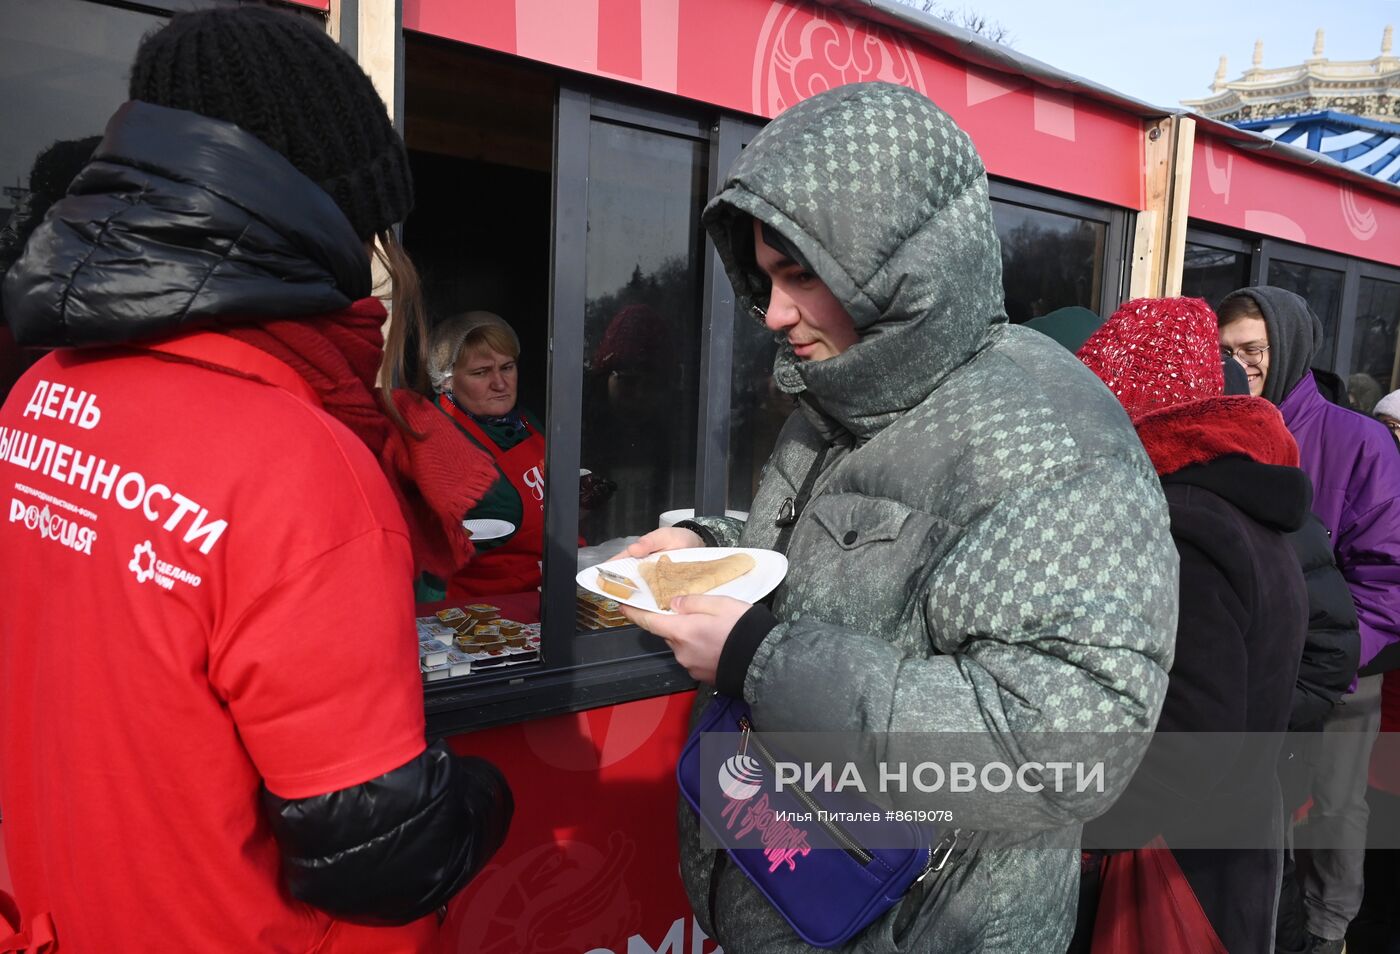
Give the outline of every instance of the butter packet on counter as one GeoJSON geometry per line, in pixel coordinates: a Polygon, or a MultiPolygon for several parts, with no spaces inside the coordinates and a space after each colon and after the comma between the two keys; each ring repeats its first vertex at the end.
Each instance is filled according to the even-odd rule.
{"type": "Polygon", "coordinates": [[[453,628],[443,623],[434,617],[424,617],[415,621],[419,640],[434,638],[441,640],[450,640],[454,632],[453,628]]]}
{"type": "Polygon", "coordinates": [[[468,675],[472,672],[472,661],[470,655],[454,648],[447,653],[447,661],[451,678],[468,675]]]}
{"type": "Polygon", "coordinates": [[[437,667],[447,662],[450,646],[435,639],[424,639],[419,641],[420,655],[420,666],[426,668],[437,667]]]}
{"type": "Polygon", "coordinates": [[[498,619],[500,615],[500,611],[498,607],[488,604],[470,604],[464,608],[467,614],[471,616],[476,622],[487,622],[491,620],[498,619]]]}
{"type": "Polygon", "coordinates": [[[422,678],[425,683],[443,680],[447,679],[451,677],[451,666],[447,662],[440,665],[431,667],[421,667],[422,678]]]}

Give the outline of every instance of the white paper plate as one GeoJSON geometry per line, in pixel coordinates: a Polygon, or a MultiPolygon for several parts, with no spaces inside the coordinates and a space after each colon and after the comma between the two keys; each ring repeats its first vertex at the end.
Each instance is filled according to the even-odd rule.
{"type": "Polygon", "coordinates": [[[507,536],[516,529],[515,525],[507,521],[495,519],[469,519],[462,522],[463,526],[470,531],[472,542],[489,541],[507,536]]]}
{"type": "MultiPolygon", "coordinates": [[[[755,560],[755,567],[744,575],[710,591],[706,595],[727,596],[753,603],[770,593],[785,577],[788,566],[786,556],[775,551],[753,548],[702,547],[664,551],[665,555],[677,562],[712,560],[739,553],[747,554],[755,560]]],[[[648,611],[670,613],[657,607],[653,596],[637,569],[639,563],[655,562],[662,553],[639,559],[629,557],[612,560],[600,565],[631,579],[639,585],[630,599],[623,600],[605,592],[599,585],[597,567],[591,567],[577,573],[576,582],[585,589],[620,603],[648,611]]]]}

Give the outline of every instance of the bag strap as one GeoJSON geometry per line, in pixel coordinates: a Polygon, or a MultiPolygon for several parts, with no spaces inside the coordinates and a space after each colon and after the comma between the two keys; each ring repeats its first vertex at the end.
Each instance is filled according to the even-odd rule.
{"type": "Polygon", "coordinates": [[[727,855],[726,851],[716,850],[712,864],[709,883],[707,904],[710,928],[717,931],[717,909],[719,881],[726,864],[727,855]]]}
{"type": "Polygon", "coordinates": [[[811,498],[814,486],[822,471],[822,466],[832,446],[828,444],[823,446],[810,467],[796,496],[784,499],[774,523],[781,528],[773,549],[785,555],[797,520],[811,498]]]}

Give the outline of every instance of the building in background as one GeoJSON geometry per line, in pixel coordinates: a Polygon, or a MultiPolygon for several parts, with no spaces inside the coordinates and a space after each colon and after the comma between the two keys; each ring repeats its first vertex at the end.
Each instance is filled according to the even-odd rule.
{"type": "Polygon", "coordinates": [[[1227,81],[1227,58],[1222,55],[1209,98],[1181,102],[1198,114],[1256,132],[1277,142],[1297,146],[1323,155],[1355,171],[1400,184],[1400,58],[1392,55],[1393,27],[1385,27],[1379,56],[1369,60],[1331,61],[1324,56],[1324,30],[1317,30],[1312,56],[1300,64],[1279,68],[1262,68],[1262,41],[1255,43],[1252,67],[1235,80],[1227,81]]]}

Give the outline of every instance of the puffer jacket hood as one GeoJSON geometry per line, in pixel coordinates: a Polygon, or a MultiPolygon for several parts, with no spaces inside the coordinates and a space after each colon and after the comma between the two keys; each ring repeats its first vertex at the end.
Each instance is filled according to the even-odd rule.
{"type": "Polygon", "coordinates": [[[1303,298],[1287,289],[1271,286],[1257,286],[1237,290],[1223,299],[1218,310],[1223,310],[1230,300],[1241,297],[1249,298],[1258,306],[1266,325],[1270,347],[1268,371],[1262,396],[1278,406],[1309,371],[1312,362],[1324,339],[1324,331],[1320,320],[1303,298]]]}
{"type": "Polygon", "coordinates": [[[766,223],[796,247],[853,318],[861,340],[838,356],[819,362],[800,362],[785,341],[781,342],[774,371],[778,386],[789,393],[806,393],[814,405],[862,443],[930,394],[945,377],[983,347],[993,326],[1005,322],[999,248],[990,209],[985,168],[966,134],[939,108],[914,90],[887,83],[863,83],[802,102],[778,117],[744,150],[703,219],[733,280],[742,307],[767,302],[768,282],[755,265],[751,218],[766,223]],[[879,189],[852,187],[860,182],[881,184],[879,189]]]}
{"type": "Polygon", "coordinates": [[[270,147],[234,124],[133,100],[117,109],[93,158],[74,181],[67,196],[54,204],[3,281],[4,314],[19,344],[35,346],[101,345],[153,338],[201,324],[244,322],[261,317],[313,316],[338,311],[371,293],[369,255],[333,199],[270,147]]]}

